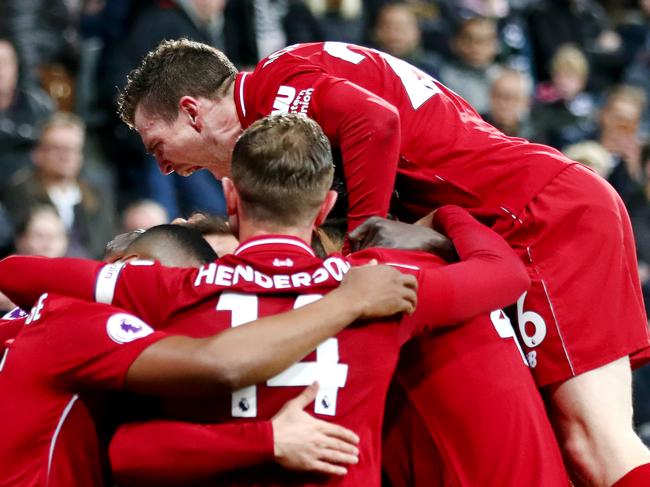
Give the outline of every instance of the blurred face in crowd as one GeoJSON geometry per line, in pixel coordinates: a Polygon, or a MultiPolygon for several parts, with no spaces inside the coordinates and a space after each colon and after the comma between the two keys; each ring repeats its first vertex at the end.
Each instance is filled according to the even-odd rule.
{"type": "Polygon", "coordinates": [[[616,97],[609,101],[602,110],[600,116],[601,139],[604,146],[609,150],[616,152],[621,152],[631,141],[636,140],[642,114],[642,110],[636,101],[630,98],[622,97],[616,97]]]}
{"type": "Polygon", "coordinates": [[[148,113],[140,104],[135,111],[134,124],[148,152],[155,156],[160,169],[163,174],[175,172],[182,176],[188,176],[204,166],[218,179],[229,176],[233,147],[242,130],[237,114],[232,93],[227,96],[214,100],[184,96],[179,102],[179,113],[174,121],[169,122],[156,115],[148,113]]]}
{"type": "Polygon", "coordinates": [[[420,30],[418,25],[417,18],[413,11],[405,5],[390,5],[381,9],[377,22],[375,33],[377,42],[380,48],[393,55],[400,57],[405,57],[411,54],[418,46],[420,42],[420,30]]]}
{"type": "Polygon", "coordinates": [[[495,80],[491,88],[490,99],[491,109],[490,114],[492,118],[499,127],[507,128],[516,127],[527,112],[529,108],[530,100],[525,78],[522,74],[510,71],[506,71],[495,80]]]}
{"type": "Polygon", "coordinates": [[[54,209],[44,208],[34,213],[29,222],[23,235],[19,236],[16,241],[16,249],[18,254],[51,257],[60,257],[65,255],[68,243],[65,229],[63,223],[54,209]]]}
{"type": "Polygon", "coordinates": [[[73,125],[63,124],[49,126],[42,134],[38,145],[33,154],[33,159],[40,172],[47,177],[55,179],[76,179],[81,169],[83,160],[83,153],[84,133],[82,128],[73,125]]]}
{"type": "Polygon", "coordinates": [[[123,220],[123,227],[125,232],[130,232],[134,230],[141,229],[145,230],[158,225],[164,224],[169,222],[167,214],[164,208],[155,202],[151,201],[133,205],[125,210],[123,220]]]}
{"type": "Polygon", "coordinates": [[[560,96],[564,100],[573,100],[578,94],[584,90],[587,81],[586,76],[571,69],[563,68],[559,68],[554,70],[552,74],[552,81],[560,96]]]}
{"type": "Polygon", "coordinates": [[[9,102],[12,98],[16,87],[18,76],[18,65],[16,53],[12,44],[4,40],[0,40],[0,103],[6,98],[9,102]]]}
{"type": "Polygon", "coordinates": [[[219,15],[223,11],[225,4],[225,0],[192,0],[192,4],[200,17],[204,22],[209,22],[219,15]]]}
{"type": "Polygon", "coordinates": [[[483,68],[493,63],[498,51],[498,43],[496,23],[493,20],[484,18],[473,18],[465,21],[459,32],[454,40],[453,45],[454,49],[461,58],[469,65],[475,68],[483,68]]]}

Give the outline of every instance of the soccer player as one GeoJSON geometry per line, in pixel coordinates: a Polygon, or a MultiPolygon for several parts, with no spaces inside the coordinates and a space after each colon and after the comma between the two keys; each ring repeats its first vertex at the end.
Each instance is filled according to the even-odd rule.
{"type": "MultiPolygon", "coordinates": [[[[0,361],[0,428],[3,440],[0,444],[1,486],[103,486],[98,439],[95,433],[93,407],[78,399],[97,390],[112,389],[158,394],[210,394],[260,380],[260,375],[269,377],[301,357],[325,338],[361,316],[376,317],[412,309],[414,297],[405,277],[392,269],[382,266],[356,270],[336,292],[330,294],[309,311],[305,308],[291,313],[267,318],[216,337],[192,338],[155,331],[141,319],[114,307],[46,293],[41,296],[27,318],[15,320],[25,325],[5,350],[0,361]],[[366,291],[370,283],[373,290],[380,284],[382,297],[371,295],[366,291]],[[323,303],[330,300],[331,310],[323,303]]],[[[212,435],[221,437],[220,464],[228,463],[230,468],[273,460],[292,467],[329,473],[339,471],[341,463],[355,462],[357,435],[338,426],[314,419],[299,411],[315,393],[311,388],[270,422],[238,425],[223,432],[212,430],[212,435]],[[227,448],[252,439],[256,444],[230,452],[227,448]],[[303,426],[291,424],[292,420],[302,422],[303,426]]]]}
{"type": "MultiPolygon", "coordinates": [[[[510,324],[486,314],[457,327],[450,325],[510,301],[528,284],[522,266],[503,240],[458,208],[439,209],[435,219],[451,234],[462,262],[444,268],[441,261],[427,254],[405,255],[389,251],[372,251],[355,259],[378,256],[418,275],[420,304],[413,315],[352,328],[321,344],[315,353],[264,383],[240,391],[212,405],[200,405],[213,421],[255,417],[266,418],[273,414],[292,389],[316,378],[322,386],[315,403],[314,413],[360,432],[360,464],[349,467],[346,477],[329,481],[340,485],[379,485],[379,456],[384,397],[397,360],[400,345],[418,331],[436,329],[430,341],[442,340],[440,359],[453,366],[456,380],[469,369],[463,355],[472,357],[486,350],[483,367],[500,380],[482,384],[482,390],[474,386],[478,379],[467,380],[468,389],[487,411],[476,417],[502,426],[498,429],[483,428],[468,432],[462,440],[483,445],[474,435],[504,431],[494,439],[507,438],[518,447],[524,437],[527,448],[514,448],[510,465],[493,456],[484,463],[500,468],[492,477],[501,485],[564,485],[567,481],[559,452],[541,400],[514,341],[501,339],[510,324]],[[454,330],[463,330],[456,347],[447,347],[454,330]]],[[[165,329],[169,332],[195,334],[212,332],[205,326],[196,327],[197,316],[216,314],[213,327],[234,327],[261,314],[303,305],[329,290],[345,272],[350,264],[341,256],[317,259],[308,245],[313,227],[325,218],[337,195],[329,190],[333,174],[329,144],[316,123],[304,117],[284,116],[264,119],[248,129],[238,142],[233,165],[233,181],[224,181],[232,227],[236,229],[242,242],[234,254],[196,270],[164,269],[156,265],[126,265],[118,271],[90,263],[84,277],[75,270],[76,281],[94,289],[97,297],[124,306],[155,323],[174,319],[165,329]]],[[[130,479],[142,481],[178,467],[187,469],[187,456],[180,454],[185,444],[174,437],[176,456],[163,456],[161,438],[143,443],[140,429],[136,459],[128,442],[129,431],[121,432],[111,446],[115,467],[129,473],[130,479]],[[143,445],[148,445],[149,454],[142,453],[143,445]]],[[[265,485],[312,484],[327,480],[306,476],[296,476],[273,469],[255,469],[219,478],[221,483],[265,485]]],[[[5,276],[19,267],[29,275],[30,258],[16,257],[0,262],[0,287],[17,303],[25,300],[39,276],[28,285],[11,282],[5,276]]],[[[63,262],[70,269],[84,267],[83,261],[41,261],[45,277],[63,262]]],[[[467,413],[467,406],[447,416],[457,427],[465,424],[458,418],[467,413]]],[[[448,405],[454,402],[440,399],[441,404],[448,405]]],[[[136,246],[147,233],[133,242],[136,246]]]]}
{"type": "Polygon", "coordinates": [[[239,73],[220,51],[186,40],[164,42],[131,73],[121,98],[121,117],[139,132],[147,149],[155,155],[162,171],[187,174],[206,166],[218,178],[229,176],[232,148],[242,129],[268,114],[299,113],[314,118],[340,153],[349,200],[348,217],[350,231],[371,215],[385,216],[394,195],[393,212],[405,221],[415,221],[443,203],[463,206],[506,238],[528,268],[533,286],[518,299],[518,330],[536,381],[548,400],[550,413],[565,453],[577,477],[592,485],[609,486],[633,470],[650,484],[650,453],[632,430],[631,377],[630,366],[648,360],[649,337],[636,266],[635,249],[627,212],[615,191],[587,169],[551,148],[504,135],[482,120],[468,104],[437,81],[399,59],[371,49],[335,42],[292,45],[263,59],[252,72],[239,73]]]}

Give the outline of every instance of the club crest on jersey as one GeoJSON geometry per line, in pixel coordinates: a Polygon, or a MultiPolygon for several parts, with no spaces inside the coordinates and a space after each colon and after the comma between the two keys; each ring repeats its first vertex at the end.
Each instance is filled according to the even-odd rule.
{"type": "Polygon", "coordinates": [[[117,313],[108,317],[106,328],[109,337],[115,342],[121,344],[127,343],[144,337],[153,333],[153,329],[142,320],[132,315],[124,313],[117,313]]]}
{"type": "Polygon", "coordinates": [[[273,261],[273,266],[278,267],[293,267],[294,263],[292,259],[288,258],[284,259],[275,258],[273,261]]]}

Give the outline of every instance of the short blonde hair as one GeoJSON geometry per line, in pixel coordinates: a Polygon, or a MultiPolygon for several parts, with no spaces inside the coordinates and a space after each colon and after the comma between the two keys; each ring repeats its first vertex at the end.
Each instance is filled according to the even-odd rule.
{"type": "Polygon", "coordinates": [[[583,52],[575,44],[563,44],[557,49],[552,58],[551,63],[551,69],[552,73],[562,70],[570,71],[580,76],[585,80],[589,74],[589,64],[587,59],[583,52]]]}

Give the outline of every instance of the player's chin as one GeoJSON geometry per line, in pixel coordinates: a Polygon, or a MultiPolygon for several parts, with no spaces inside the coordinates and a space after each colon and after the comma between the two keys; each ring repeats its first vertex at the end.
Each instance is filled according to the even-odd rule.
{"type": "Polygon", "coordinates": [[[192,166],[188,167],[176,168],[173,170],[179,175],[185,177],[189,177],[201,168],[200,166],[192,166]]]}

